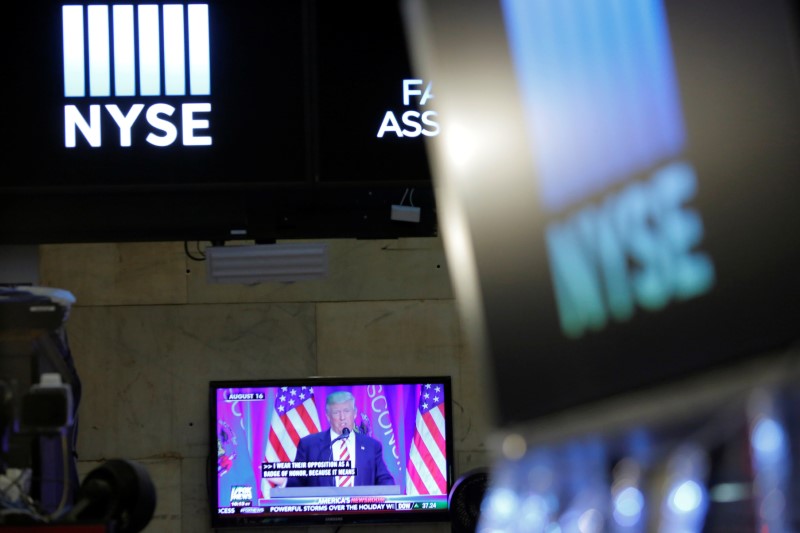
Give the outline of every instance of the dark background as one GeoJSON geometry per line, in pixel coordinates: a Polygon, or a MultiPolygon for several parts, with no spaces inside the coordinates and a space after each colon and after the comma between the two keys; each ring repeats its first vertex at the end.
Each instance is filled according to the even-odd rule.
{"type": "Polygon", "coordinates": [[[252,0],[209,1],[212,91],[208,97],[64,98],[61,33],[61,2],[47,0],[15,4],[3,40],[8,81],[3,84],[3,140],[6,168],[0,180],[0,243],[23,243],[252,238],[267,242],[280,238],[345,237],[389,237],[437,234],[431,182],[423,139],[376,139],[376,134],[385,110],[400,107],[402,80],[411,76],[397,1],[334,6],[315,0],[260,1],[252,0]],[[151,129],[142,111],[132,131],[133,147],[119,148],[118,128],[103,108],[103,147],[91,149],[78,132],[78,148],[64,149],[63,107],[74,103],[88,116],[88,105],[114,103],[127,112],[126,100],[133,104],[169,103],[178,109],[170,120],[179,127],[179,138],[167,148],[154,147],[143,139],[151,129]],[[182,146],[180,140],[180,103],[211,102],[210,129],[199,133],[213,137],[212,147],[182,146]],[[390,207],[413,187],[415,203],[424,208],[420,224],[390,221],[390,207]]]}

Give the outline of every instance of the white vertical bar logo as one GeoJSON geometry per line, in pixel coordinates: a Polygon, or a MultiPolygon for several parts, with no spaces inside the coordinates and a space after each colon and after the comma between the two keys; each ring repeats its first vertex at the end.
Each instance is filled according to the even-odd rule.
{"type": "Polygon", "coordinates": [[[85,97],[85,71],[84,48],[84,23],[82,6],[64,6],[62,10],[64,71],[64,88],[66,97],[85,97]]]}
{"type": "Polygon", "coordinates": [[[185,58],[184,35],[184,11],[182,5],[164,5],[163,10],[164,40],[165,88],[165,95],[185,95],[185,58]]]}
{"type": "Polygon", "coordinates": [[[140,94],[144,96],[157,96],[161,94],[160,61],[160,43],[159,10],[157,5],[138,5],[139,41],[139,72],[140,94]]]}
{"type": "Polygon", "coordinates": [[[191,95],[210,95],[210,66],[209,27],[208,6],[204,4],[190,4],[188,8],[189,34],[190,87],[191,95]]]}
{"type": "Polygon", "coordinates": [[[91,97],[105,97],[110,96],[110,51],[108,17],[108,6],[102,5],[89,5],[88,10],[88,30],[90,77],[89,84],[91,97]]]}
{"type": "Polygon", "coordinates": [[[84,97],[88,95],[92,97],[108,97],[112,96],[161,96],[182,96],[187,94],[187,62],[190,95],[210,95],[209,17],[207,4],[188,4],[184,10],[184,4],[141,4],[137,5],[127,4],[101,5],[62,5],[63,58],[64,62],[64,97],[84,97]]]}
{"type": "Polygon", "coordinates": [[[114,64],[115,84],[115,96],[136,96],[135,64],[135,47],[133,5],[113,5],[114,64]]]}

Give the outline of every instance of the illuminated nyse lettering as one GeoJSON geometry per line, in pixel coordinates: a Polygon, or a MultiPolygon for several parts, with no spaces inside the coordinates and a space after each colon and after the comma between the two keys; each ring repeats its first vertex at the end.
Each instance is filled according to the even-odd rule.
{"type": "MultiPolygon", "coordinates": [[[[74,149],[77,144],[76,130],[79,130],[91,147],[102,147],[101,105],[89,105],[89,115],[88,122],[76,105],[65,105],[65,147],[74,149]]],[[[184,146],[207,146],[212,144],[211,136],[197,135],[196,130],[209,129],[209,120],[196,118],[196,114],[211,112],[211,103],[184,103],[181,107],[181,141],[184,146]]],[[[172,117],[176,110],[173,106],[163,103],[157,103],[150,106],[145,114],[146,120],[160,135],[150,131],[144,139],[154,146],[165,147],[174,143],[178,136],[178,129],[174,124],[163,117],[172,117]]],[[[131,134],[132,127],[144,109],[144,104],[133,104],[125,114],[116,104],[109,104],[103,106],[119,128],[119,147],[130,147],[132,143],[131,134]]]]}
{"type": "MultiPolygon", "coordinates": [[[[64,98],[82,98],[103,99],[138,96],[142,97],[175,96],[210,96],[209,14],[207,4],[153,4],[131,5],[127,4],[97,5],[62,5],[62,20],[64,87],[64,98]]],[[[93,103],[88,109],[88,120],[75,105],[64,105],[65,147],[76,148],[78,129],[91,147],[102,147],[101,106],[93,103]]],[[[145,113],[146,120],[153,129],[144,139],[153,146],[164,147],[172,145],[178,137],[178,127],[166,118],[173,116],[177,108],[165,103],[151,103],[145,113]]],[[[195,130],[209,129],[209,121],[204,118],[195,118],[195,114],[210,113],[211,103],[182,103],[181,108],[181,138],[184,146],[210,146],[213,138],[206,135],[196,135],[195,130]]],[[[119,128],[120,147],[132,146],[131,130],[145,107],[144,103],[133,103],[124,114],[116,104],[104,105],[105,109],[119,128]]]]}
{"type": "Polygon", "coordinates": [[[702,242],[703,228],[699,215],[683,205],[695,196],[697,181],[692,167],[685,163],[674,163],[655,172],[647,183],[634,183],[615,195],[608,197],[602,205],[587,207],[564,221],[551,223],[545,231],[561,327],[566,336],[577,338],[586,331],[602,329],[610,318],[620,322],[632,318],[637,306],[648,311],[661,310],[672,300],[685,300],[704,294],[714,284],[714,269],[710,257],[695,248],[702,242]]]}
{"type": "MultiPolygon", "coordinates": [[[[403,112],[399,121],[393,111],[389,110],[385,114],[377,134],[377,138],[382,138],[388,133],[394,133],[397,137],[401,137],[436,136],[439,132],[439,126],[435,119],[438,113],[431,110],[421,112],[410,110],[403,112]]],[[[411,106],[411,96],[419,97],[419,106],[425,106],[428,100],[435,98],[431,91],[432,83],[428,83],[424,90],[413,88],[422,85],[424,81],[417,79],[405,79],[403,83],[403,106],[411,106]]]]}

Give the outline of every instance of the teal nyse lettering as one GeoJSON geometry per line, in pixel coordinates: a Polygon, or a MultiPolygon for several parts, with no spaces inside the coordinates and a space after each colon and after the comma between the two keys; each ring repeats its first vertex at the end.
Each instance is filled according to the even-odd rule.
{"type": "Polygon", "coordinates": [[[710,291],[715,279],[714,266],[709,256],[699,249],[703,235],[703,226],[699,214],[684,205],[696,195],[697,180],[693,168],[685,162],[676,162],[656,171],[646,183],[634,182],[619,193],[608,197],[602,204],[583,209],[566,220],[551,223],[545,232],[561,328],[566,337],[578,338],[588,330],[602,330],[610,319],[620,322],[628,321],[635,313],[637,307],[649,311],[659,311],[671,302],[691,299],[710,291]]]}

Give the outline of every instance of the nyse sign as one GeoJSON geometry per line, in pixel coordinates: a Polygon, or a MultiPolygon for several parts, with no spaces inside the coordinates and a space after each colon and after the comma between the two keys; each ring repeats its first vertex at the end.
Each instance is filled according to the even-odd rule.
{"type": "MultiPolygon", "coordinates": [[[[89,118],[88,122],[76,105],[65,105],[65,147],[74,149],[77,145],[76,132],[78,129],[91,147],[102,147],[101,105],[89,105],[89,118]]],[[[154,146],[165,147],[174,143],[178,136],[178,130],[175,124],[169,120],[175,113],[176,108],[163,102],[150,105],[145,113],[146,122],[154,129],[146,135],[144,140],[154,146]]],[[[187,146],[207,146],[213,144],[210,136],[197,134],[197,130],[206,130],[209,126],[209,121],[204,118],[198,118],[211,111],[211,105],[207,103],[184,103],[181,107],[180,120],[182,145],[187,146]]],[[[132,127],[144,110],[145,104],[133,104],[125,113],[115,103],[103,106],[119,128],[119,147],[132,147],[132,127]]]]}
{"type": "Polygon", "coordinates": [[[119,147],[129,147],[141,140],[158,147],[170,146],[177,140],[179,127],[183,146],[210,146],[213,138],[206,132],[210,127],[211,102],[181,102],[179,114],[175,106],[162,102],[131,102],[131,98],[140,97],[206,97],[210,95],[209,19],[207,4],[143,4],[134,6],[129,4],[93,5],[66,5],[62,7],[64,98],[91,99],[88,104],[67,104],[64,108],[64,146],[75,149],[78,145],[78,132],[92,148],[102,147],[104,138],[101,115],[103,108],[118,128],[119,147]],[[141,138],[133,139],[134,126],[142,113],[151,130],[141,138]],[[108,101],[114,97],[115,102],[102,105],[92,100],[108,101]]]}
{"type": "Polygon", "coordinates": [[[677,161],[657,171],[644,183],[635,183],[606,198],[602,204],[587,207],[565,220],[551,222],[546,229],[546,239],[562,332],[571,337],[578,337],[588,330],[599,330],[605,327],[610,319],[624,322],[633,316],[637,308],[649,311],[661,311],[669,302],[686,300],[706,293],[714,283],[714,268],[709,256],[699,249],[703,236],[703,227],[700,215],[685,205],[695,197],[697,180],[691,165],[677,161]]]}
{"type": "MultiPolygon", "coordinates": [[[[575,8],[563,11],[563,5],[544,3],[534,9],[524,0],[503,0],[511,47],[526,108],[542,208],[550,214],[544,234],[561,333],[571,339],[605,328],[612,319],[620,323],[632,319],[638,310],[656,312],[671,304],[698,297],[708,292],[716,281],[712,258],[703,251],[703,225],[701,215],[689,207],[699,184],[692,164],[683,161],[688,145],[665,11],[660,0],[627,3],[608,17],[595,18],[592,10],[575,8]],[[554,20],[588,34],[577,45],[549,26],[554,20]],[[600,203],[573,209],[590,197],[605,194],[600,203]],[[631,179],[645,173],[652,174],[644,183],[631,179]],[[624,41],[627,47],[610,44],[624,41]],[[604,47],[589,43],[610,43],[604,47]]],[[[578,6],[576,0],[563,0],[564,4],[578,6]]]]}

